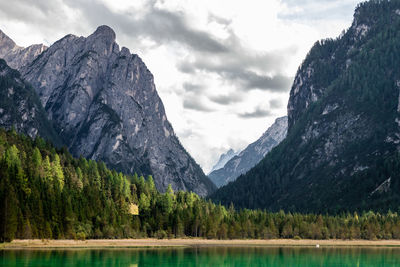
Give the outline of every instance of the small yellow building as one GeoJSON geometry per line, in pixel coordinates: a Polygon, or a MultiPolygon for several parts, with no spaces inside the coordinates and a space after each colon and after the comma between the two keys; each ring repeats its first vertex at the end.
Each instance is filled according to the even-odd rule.
{"type": "Polygon", "coordinates": [[[131,203],[129,207],[129,214],[134,215],[139,215],[139,210],[138,205],[131,203]]]}

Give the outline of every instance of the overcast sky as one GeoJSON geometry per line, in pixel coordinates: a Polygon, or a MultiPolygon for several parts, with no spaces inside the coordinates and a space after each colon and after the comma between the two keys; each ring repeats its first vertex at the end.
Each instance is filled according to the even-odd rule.
{"type": "Polygon", "coordinates": [[[165,106],[168,118],[184,146],[207,173],[221,154],[229,149],[240,150],[255,140],[280,116],[286,115],[286,108],[292,81],[298,67],[315,41],[324,38],[338,36],[342,30],[350,26],[357,0],[157,0],[0,0],[0,29],[12,38],[18,45],[25,46],[35,43],[44,43],[49,45],[69,33],[85,36],[89,35],[100,25],[107,24],[115,30],[118,44],[127,47],[142,58],[155,77],[156,86],[165,106]]]}

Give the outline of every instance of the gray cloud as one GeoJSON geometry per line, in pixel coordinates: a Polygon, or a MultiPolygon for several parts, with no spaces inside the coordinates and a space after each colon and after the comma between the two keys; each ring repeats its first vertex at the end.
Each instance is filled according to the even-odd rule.
{"type": "Polygon", "coordinates": [[[20,22],[42,26],[56,32],[60,27],[64,28],[68,22],[63,10],[67,7],[77,13],[84,22],[78,25],[74,24],[75,28],[85,27],[85,31],[93,30],[99,25],[105,24],[117,29],[122,38],[129,39],[139,46],[148,47],[142,44],[143,40],[151,40],[158,45],[170,43],[186,47],[190,52],[192,58],[182,60],[178,66],[180,71],[189,74],[193,74],[200,71],[219,75],[223,80],[239,87],[244,90],[260,89],[270,91],[288,91],[291,83],[290,78],[279,74],[285,67],[286,60],[296,49],[292,47],[281,51],[265,53],[258,53],[244,46],[231,28],[231,20],[209,14],[209,22],[214,21],[224,26],[228,33],[228,38],[220,39],[207,32],[193,28],[182,12],[165,10],[157,7],[157,0],[149,0],[142,10],[128,10],[124,12],[116,12],[110,9],[102,2],[93,0],[82,1],[76,0],[57,0],[51,1],[39,0],[35,1],[23,0],[14,0],[12,6],[4,1],[0,2],[1,14],[20,22]],[[273,73],[267,76],[266,73],[273,73]],[[51,19],[52,23],[48,23],[51,19]]]}
{"type": "Polygon", "coordinates": [[[157,1],[149,1],[143,10],[129,10],[123,13],[114,12],[102,3],[92,0],[85,1],[71,0],[64,0],[70,7],[81,11],[88,22],[94,27],[100,24],[105,24],[115,26],[124,34],[132,38],[138,39],[149,38],[160,45],[166,42],[174,42],[188,47],[197,51],[216,53],[221,53],[226,52],[226,48],[221,41],[204,31],[194,29],[190,26],[183,13],[178,11],[174,12],[161,9],[156,6],[157,1]]]}
{"type": "Polygon", "coordinates": [[[190,96],[192,97],[185,97],[184,101],[183,102],[183,106],[184,108],[193,110],[197,111],[208,112],[212,112],[213,110],[205,105],[198,97],[190,96]]]}
{"type": "Polygon", "coordinates": [[[86,17],[92,25],[96,26],[107,18],[106,24],[115,25],[129,38],[143,39],[149,38],[160,45],[169,42],[185,46],[190,50],[192,58],[182,60],[178,66],[179,70],[190,75],[200,71],[217,74],[226,81],[234,85],[238,84],[245,90],[259,89],[273,91],[289,91],[291,79],[278,74],[270,76],[261,73],[282,71],[289,56],[296,51],[293,46],[283,51],[278,51],[267,53],[258,53],[243,46],[240,40],[229,26],[229,20],[210,14],[209,20],[225,25],[229,35],[226,39],[220,40],[207,32],[191,28],[183,13],[158,9],[154,2],[149,2],[139,18],[133,14],[127,12],[124,16],[113,12],[100,3],[89,1],[77,4],[75,0],[68,0],[74,7],[84,11],[86,17]]]}
{"type": "MultiPolygon", "coordinates": [[[[240,85],[240,89],[247,90],[259,89],[272,92],[286,92],[289,90],[292,83],[292,77],[288,77],[280,74],[273,76],[263,74],[259,74],[251,70],[247,70],[245,66],[241,67],[233,62],[232,66],[228,63],[223,64],[221,59],[221,64],[217,64],[210,62],[206,62],[202,60],[198,61],[192,62],[183,61],[178,66],[179,70],[185,73],[194,74],[198,71],[203,71],[209,73],[216,73],[225,80],[223,81],[229,82],[234,85],[240,85]]],[[[240,57],[236,58],[239,62],[240,57]]],[[[251,68],[250,64],[247,68],[251,68]]]]}
{"type": "Polygon", "coordinates": [[[233,20],[224,18],[214,15],[215,14],[209,14],[208,17],[208,21],[211,22],[215,22],[221,25],[227,26],[231,24],[233,20]]]}
{"type": "Polygon", "coordinates": [[[257,107],[253,112],[249,112],[238,114],[239,117],[244,118],[261,118],[273,115],[269,110],[263,109],[261,107],[257,107]]]}
{"type": "Polygon", "coordinates": [[[247,89],[260,89],[269,91],[274,92],[285,92],[289,90],[292,82],[292,78],[280,75],[272,76],[272,77],[265,75],[260,75],[254,72],[250,71],[240,71],[236,73],[229,73],[229,75],[236,75],[230,77],[235,80],[235,79],[242,80],[244,84],[247,89]]]}
{"type": "Polygon", "coordinates": [[[272,99],[269,101],[269,105],[271,109],[278,109],[282,107],[283,105],[282,101],[279,99],[272,99]]]}
{"type": "Polygon", "coordinates": [[[38,0],[33,2],[28,0],[14,0],[11,5],[10,2],[4,1],[0,1],[0,12],[5,16],[10,19],[18,21],[45,21],[45,15],[51,15],[55,13],[60,14],[60,7],[57,0],[53,1],[38,0]]]}
{"type": "Polygon", "coordinates": [[[8,1],[0,1],[0,17],[5,18],[9,21],[21,22],[30,25],[34,25],[40,28],[41,31],[54,33],[58,35],[60,29],[64,29],[65,23],[68,19],[63,9],[64,5],[62,0],[54,0],[50,1],[44,0],[37,0],[33,1],[27,0],[13,0],[12,2],[8,1]]]}
{"type": "Polygon", "coordinates": [[[241,102],[244,99],[242,95],[234,94],[229,94],[231,95],[227,95],[211,96],[207,98],[212,101],[221,105],[229,105],[233,103],[241,102]]]}
{"type": "Polygon", "coordinates": [[[288,92],[292,83],[292,78],[279,73],[284,70],[288,57],[296,52],[296,48],[291,47],[286,50],[267,53],[257,53],[251,50],[246,49],[241,43],[237,36],[231,31],[231,35],[226,42],[228,52],[215,55],[195,53],[194,59],[185,59],[178,63],[178,69],[182,72],[189,74],[194,74],[201,72],[218,74],[224,81],[236,86],[245,91],[257,89],[274,92],[288,92]],[[277,73],[273,75],[268,75],[264,73],[277,73]]]}
{"type": "Polygon", "coordinates": [[[205,86],[204,85],[189,83],[190,82],[186,82],[182,84],[183,88],[183,90],[184,88],[186,92],[202,92],[205,88],[205,86]]]}

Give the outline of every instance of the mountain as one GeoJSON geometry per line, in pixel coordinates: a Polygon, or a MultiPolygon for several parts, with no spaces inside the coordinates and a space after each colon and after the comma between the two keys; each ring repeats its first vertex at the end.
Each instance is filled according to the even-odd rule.
{"type": "Polygon", "coordinates": [[[271,126],[258,140],[251,144],[238,154],[228,161],[223,167],[212,172],[208,176],[218,188],[233,181],[242,174],[244,174],[262,160],[268,152],[282,141],[286,137],[287,131],[287,117],[286,116],[277,119],[271,126]]]}
{"type": "Polygon", "coordinates": [[[19,69],[23,66],[31,62],[47,48],[44,44],[38,44],[32,45],[26,48],[21,47],[16,45],[14,41],[1,31],[0,32],[0,58],[3,58],[11,68],[15,69],[19,69]]]}
{"type": "Polygon", "coordinates": [[[228,151],[220,156],[218,161],[217,162],[212,168],[210,172],[211,173],[216,170],[223,168],[226,163],[231,159],[238,154],[239,154],[239,152],[235,152],[233,149],[229,149],[228,151]]]}
{"type": "Polygon", "coordinates": [[[288,134],[286,139],[269,153],[258,165],[232,183],[218,190],[211,198],[225,204],[233,203],[236,207],[279,209],[294,211],[333,212],[374,209],[379,210],[397,210],[400,205],[400,159],[399,155],[400,143],[400,1],[381,1],[364,2],[357,6],[351,27],[338,38],[320,41],[315,44],[298,70],[291,90],[288,106],[288,134]]]}
{"type": "Polygon", "coordinates": [[[51,122],[47,120],[47,115],[41,104],[39,99],[32,87],[22,79],[20,73],[16,70],[10,68],[4,60],[0,59],[0,125],[7,129],[13,128],[17,131],[25,134],[33,138],[39,135],[44,138],[51,141],[56,145],[61,145],[62,143],[51,122]]]}
{"type": "MultiPolygon", "coordinates": [[[[119,49],[114,31],[109,26],[100,26],[94,33],[87,37],[78,37],[70,34],[56,42],[27,64],[24,60],[29,56],[11,57],[10,62],[18,66],[23,78],[32,84],[37,93],[49,119],[53,122],[56,131],[73,155],[104,161],[108,167],[127,173],[152,174],[157,188],[163,192],[170,183],[174,190],[193,191],[203,196],[214,190],[215,186],[204,174],[200,167],[183,148],[166,116],[163,104],[156,91],[153,76],[138,55],[132,54],[126,47],[119,49]]],[[[0,43],[0,50],[4,53],[29,50],[17,48],[6,37],[4,43],[0,43]]]]}

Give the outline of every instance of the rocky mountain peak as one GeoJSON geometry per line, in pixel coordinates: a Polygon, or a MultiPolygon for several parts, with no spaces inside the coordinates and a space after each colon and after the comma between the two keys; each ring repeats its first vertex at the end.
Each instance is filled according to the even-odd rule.
{"type": "Polygon", "coordinates": [[[106,25],[101,25],[95,30],[96,31],[87,38],[92,39],[94,39],[103,41],[108,43],[109,44],[114,43],[116,39],[116,35],[113,29],[110,27],[106,25]]]}
{"type": "Polygon", "coordinates": [[[17,48],[17,46],[13,40],[7,36],[4,32],[0,30],[0,57],[2,57],[2,58],[10,51],[16,48],[17,48]]]}
{"type": "Polygon", "coordinates": [[[103,160],[109,167],[128,174],[138,173],[145,175],[153,175],[156,187],[163,192],[170,183],[174,190],[192,191],[204,196],[216,188],[182,146],[166,116],[163,104],[157,92],[153,76],[139,56],[133,54],[126,48],[119,49],[114,31],[109,26],[100,26],[89,37],[80,37],[68,35],[56,42],[38,57],[26,64],[22,57],[11,57],[6,60],[21,66],[20,70],[23,77],[32,84],[37,93],[49,119],[54,123],[55,129],[72,154],[96,160],[103,160]]]}
{"type": "Polygon", "coordinates": [[[110,38],[114,40],[115,40],[116,36],[116,35],[113,29],[110,27],[106,25],[102,25],[98,27],[92,35],[103,36],[109,37],[110,38]]]}
{"type": "Polygon", "coordinates": [[[19,69],[23,66],[32,61],[48,47],[42,44],[38,44],[32,45],[26,48],[18,46],[13,40],[0,30],[0,58],[5,59],[7,63],[10,67],[15,69],[19,69]]]}

